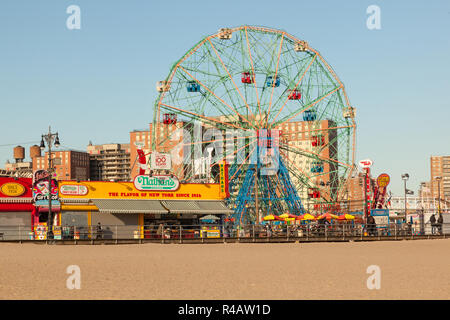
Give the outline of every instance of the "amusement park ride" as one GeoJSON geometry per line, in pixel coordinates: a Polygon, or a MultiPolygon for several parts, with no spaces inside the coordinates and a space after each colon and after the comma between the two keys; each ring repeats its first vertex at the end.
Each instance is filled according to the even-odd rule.
{"type": "MultiPolygon", "coordinates": [[[[218,33],[205,37],[187,52],[174,64],[165,80],[157,83],[158,96],[155,103],[154,111],[152,152],[170,153],[180,138],[175,129],[181,129],[195,136],[194,123],[201,123],[203,139],[208,128],[222,133],[221,137],[214,135],[199,142],[188,138],[183,149],[183,157],[200,145],[203,152],[208,147],[225,150],[223,154],[216,152],[211,167],[226,161],[229,171],[229,197],[226,203],[234,210],[236,222],[259,223],[265,215],[286,213],[299,214],[305,213],[305,202],[334,204],[342,200],[347,180],[354,169],[355,131],[354,108],[351,107],[343,84],[322,56],[305,41],[298,39],[284,31],[262,27],[242,26],[228,29],[220,29],[218,33]],[[219,143],[234,144],[239,140],[244,141],[236,147],[220,149],[219,143]],[[292,135],[301,136],[302,143],[292,143],[292,135]]],[[[171,172],[184,181],[193,181],[195,177],[195,165],[193,157],[191,162],[172,166],[171,172]]],[[[145,154],[139,149],[141,172],[146,173],[145,154]]]]}

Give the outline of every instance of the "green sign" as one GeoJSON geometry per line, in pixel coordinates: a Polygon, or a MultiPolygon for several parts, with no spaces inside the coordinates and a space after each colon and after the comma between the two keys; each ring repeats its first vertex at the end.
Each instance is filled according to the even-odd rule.
{"type": "Polygon", "coordinates": [[[179,183],[178,179],[174,176],[168,176],[162,175],[156,176],[152,176],[138,175],[134,180],[134,185],[136,189],[143,191],[176,191],[179,187],[179,183]]]}

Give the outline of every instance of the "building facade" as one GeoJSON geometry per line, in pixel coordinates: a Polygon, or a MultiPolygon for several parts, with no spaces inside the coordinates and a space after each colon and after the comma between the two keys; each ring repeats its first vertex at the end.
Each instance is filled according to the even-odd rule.
{"type": "MultiPolygon", "coordinates": [[[[90,167],[89,162],[89,154],[85,152],[72,150],[63,150],[61,151],[52,151],[53,166],[57,181],[58,180],[89,180],[89,171],[90,167]]],[[[33,163],[33,172],[39,170],[48,170],[48,161],[49,159],[47,151],[44,156],[37,156],[32,159],[33,163]]]]}
{"type": "Polygon", "coordinates": [[[130,144],[110,144],[94,145],[90,144],[87,148],[87,152],[89,159],[90,181],[130,181],[130,144]]]}
{"type": "Polygon", "coordinates": [[[445,199],[450,199],[450,156],[431,156],[430,161],[430,190],[432,197],[437,198],[445,199]]]}

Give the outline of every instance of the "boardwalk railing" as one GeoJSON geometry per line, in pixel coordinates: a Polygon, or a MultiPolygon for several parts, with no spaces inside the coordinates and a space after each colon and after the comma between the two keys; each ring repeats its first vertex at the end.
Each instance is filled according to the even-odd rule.
{"type": "Polygon", "coordinates": [[[0,241],[37,241],[42,240],[94,242],[103,241],[117,243],[121,240],[131,240],[139,242],[206,242],[228,241],[259,242],[320,241],[378,240],[386,240],[432,238],[445,238],[450,236],[450,223],[432,225],[428,223],[421,226],[402,223],[395,223],[373,227],[369,225],[351,223],[341,224],[320,224],[315,222],[301,225],[245,225],[241,226],[221,225],[163,225],[147,225],[143,226],[133,225],[102,225],[100,230],[97,226],[70,226],[54,227],[54,239],[47,239],[47,231],[45,227],[35,228],[26,225],[10,226],[0,226],[0,241]]]}

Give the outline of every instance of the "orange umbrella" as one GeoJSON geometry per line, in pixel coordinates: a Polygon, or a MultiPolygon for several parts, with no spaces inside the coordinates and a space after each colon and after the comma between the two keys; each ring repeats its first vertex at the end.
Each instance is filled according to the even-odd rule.
{"type": "Polygon", "coordinates": [[[321,215],[316,219],[325,219],[329,220],[334,219],[339,219],[339,216],[329,213],[324,213],[326,214],[321,215]]]}

